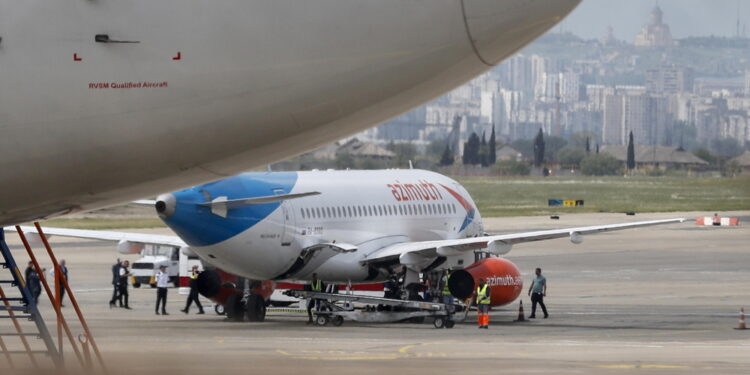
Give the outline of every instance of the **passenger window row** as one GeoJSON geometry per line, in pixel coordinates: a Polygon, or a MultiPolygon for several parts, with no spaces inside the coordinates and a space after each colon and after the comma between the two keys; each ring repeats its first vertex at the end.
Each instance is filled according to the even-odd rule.
{"type": "Polygon", "coordinates": [[[418,216],[432,216],[439,215],[456,214],[457,209],[455,204],[445,203],[423,203],[419,204],[383,205],[364,205],[350,206],[320,207],[300,208],[300,214],[303,219],[353,218],[362,217],[373,217],[418,216]]]}

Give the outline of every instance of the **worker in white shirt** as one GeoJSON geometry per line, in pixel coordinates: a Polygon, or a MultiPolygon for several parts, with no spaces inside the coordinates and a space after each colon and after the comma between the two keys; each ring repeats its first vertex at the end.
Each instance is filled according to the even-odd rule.
{"type": "Polygon", "coordinates": [[[165,311],[167,299],[167,290],[170,279],[169,275],[166,271],[166,265],[161,265],[159,269],[160,269],[156,276],[157,294],[156,307],[155,311],[157,316],[159,313],[159,306],[161,302],[161,315],[170,315],[165,311]]]}
{"type": "MultiPolygon", "coordinates": [[[[66,266],[66,261],[63,259],[61,259],[58,264],[61,271],[62,277],[65,280],[60,280],[59,283],[60,307],[65,307],[63,302],[65,295],[66,290],[62,282],[68,282],[68,270],[66,266]]],[[[54,280],[55,274],[55,268],[53,267],[49,273],[52,280],[54,280]]]]}

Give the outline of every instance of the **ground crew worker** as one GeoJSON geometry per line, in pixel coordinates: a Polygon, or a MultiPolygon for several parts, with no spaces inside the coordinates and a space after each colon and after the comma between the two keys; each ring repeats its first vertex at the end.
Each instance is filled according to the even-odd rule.
{"type": "Polygon", "coordinates": [[[169,275],[166,271],[166,265],[162,265],[158,268],[160,269],[156,276],[157,294],[156,307],[155,309],[156,315],[159,315],[159,307],[161,303],[161,315],[170,315],[166,312],[167,292],[168,288],[170,279],[169,275]]]}
{"type": "Polygon", "coordinates": [[[34,269],[33,263],[34,262],[30,261],[27,263],[27,267],[24,272],[24,279],[28,281],[29,275],[34,269]]]}
{"type": "Polygon", "coordinates": [[[484,279],[480,278],[478,282],[480,284],[477,288],[475,296],[478,313],[478,328],[482,329],[489,329],[489,319],[490,297],[490,287],[486,284],[484,279]]]}
{"type": "Polygon", "coordinates": [[[122,266],[121,264],[121,260],[118,258],[116,263],[112,265],[111,269],[112,273],[112,278],[113,292],[112,297],[109,302],[110,309],[111,308],[115,307],[115,303],[118,299],[119,279],[120,278],[119,273],[122,266]]]}
{"type": "Polygon", "coordinates": [[[39,276],[33,266],[33,262],[29,262],[27,268],[25,272],[26,278],[26,284],[33,298],[33,304],[37,305],[42,290],[41,281],[39,276]]]}
{"type": "Polygon", "coordinates": [[[531,296],[532,306],[532,311],[529,317],[531,319],[535,318],[537,303],[540,305],[544,314],[544,319],[548,318],[548,313],[545,305],[543,301],[543,297],[546,296],[546,279],[541,273],[541,268],[536,268],[535,272],[536,276],[531,285],[527,293],[531,296]]]}
{"type": "Polygon", "coordinates": [[[118,294],[117,298],[119,303],[119,307],[127,309],[131,309],[128,302],[129,297],[128,288],[128,278],[133,275],[128,271],[129,264],[129,260],[124,260],[119,268],[118,275],[119,273],[118,282],[118,294]]]}
{"type": "MultiPolygon", "coordinates": [[[[307,287],[306,285],[306,290],[319,293],[324,290],[324,286],[321,280],[319,280],[316,273],[313,273],[311,282],[307,287]]],[[[312,310],[313,306],[315,306],[317,312],[319,308],[319,300],[314,298],[310,298],[307,305],[308,322],[307,323],[308,325],[313,323],[312,310]]]]}
{"type": "Polygon", "coordinates": [[[185,308],[181,311],[188,315],[192,301],[193,303],[194,301],[199,310],[198,314],[204,314],[203,308],[199,300],[199,295],[197,287],[197,279],[199,274],[197,265],[193,265],[192,269],[189,282],[190,290],[188,298],[186,304],[185,308]]]}
{"type": "MultiPolygon", "coordinates": [[[[60,279],[59,286],[60,292],[59,290],[60,299],[59,303],[60,307],[66,307],[63,303],[63,298],[64,300],[66,290],[62,282],[68,282],[68,270],[66,266],[66,261],[63,259],[61,259],[58,264],[60,271],[61,269],[62,278],[64,281],[60,279]]],[[[54,266],[50,271],[50,275],[54,281],[55,270],[54,266]]]]}
{"type": "Polygon", "coordinates": [[[454,303],[454,299],[450,291],[449,286],[450,274],[447,270],[446,272],[442,278],[442,295],[443,303],[449,305],[453,305],[454,303]]]}

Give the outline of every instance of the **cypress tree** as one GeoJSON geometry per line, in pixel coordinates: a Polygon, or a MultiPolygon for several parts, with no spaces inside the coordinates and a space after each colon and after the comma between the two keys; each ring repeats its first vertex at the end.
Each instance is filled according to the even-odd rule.
{"type": "Polygon", "coordinates": [[[629,141],[627,151],[627,167],[630,171],[631,170],[635,169],[636,164],[635,161],[634,149],[633,138],[633,133],[631,129],[629,136],[629,141]]]}
{"type": "Polygon", "coordinates": [[[480,139],[476,133],[472,133],[468,140],[465,144],[463,157],[462,157],[464,165],[475,165],[480,163],[479,150],[480,152],[480,139]]]}
{"type": "Polygon", "coordinates": [[[483,135],[480,144],[478,156],[479,158],[479,163],[484,167],[488,166],[489,165],[488,161],[489,157],[488,152],[488,147],[486,138],[486,134],[483,133],[483,135]]]}
{"type": "Polygon", "coordinates": [[[488,164],[493,166],[496,162],[496,137],[494,125],[493,125],[491,134],[488,146],[489,147],[488,164]]]}
{"type": "Polygon", "coordinates": [[[545,144],[542,129],[540,128],[534,142],[534,165],[537,167],[541,166],[544,162],[545,144]]]}
{"type": "Polygon", "coordinates": [[[446,143],[446,146],[440,160],[440,165],[443,166],[449,166],[453,164],[454,162],[454,156],[448,145],[446,143]]]}

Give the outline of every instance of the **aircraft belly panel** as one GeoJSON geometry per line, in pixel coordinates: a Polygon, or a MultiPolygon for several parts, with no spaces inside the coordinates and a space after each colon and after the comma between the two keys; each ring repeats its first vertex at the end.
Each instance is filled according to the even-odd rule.
{"type": "Polygon", "coordinates": [[[0,135],[0,224],[11,224],[66,210],[92,209],[214,179],[301,153],[384,121],[445,92],[489,68],[479,60],[468,37],[460,0],[280,0],[272,1],[140,0],[56,2],[0,0],[0,135]],[[113,41],[138,43],[96,43],[95,36],[113,41]]]}

